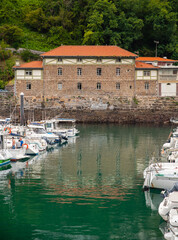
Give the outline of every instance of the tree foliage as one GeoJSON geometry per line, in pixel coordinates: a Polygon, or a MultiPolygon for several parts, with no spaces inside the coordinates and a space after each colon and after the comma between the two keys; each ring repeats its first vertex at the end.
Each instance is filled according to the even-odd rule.
{"type": "Polygon", "coordinates": [[[151,54],[153,57],[155,50],[155,45],[154,40],[159,41],[158,48],[158,55],[173,58],[177,58],[177,44],[178,40],[177,21],[178,5],[176,0],[30,0],[2,0],[0,3],[0,39],[2,39],[12,46],[30,47],[37,46],[38,50],[48,50],[61,44],[79,44],[117,45],[131,51],[139,51],[140,54],[145,55],[151,54]],[[41,34],[41,41],[39,41],[41,34]],[[48,49],[44,48],[46,45],[48,49]]]}

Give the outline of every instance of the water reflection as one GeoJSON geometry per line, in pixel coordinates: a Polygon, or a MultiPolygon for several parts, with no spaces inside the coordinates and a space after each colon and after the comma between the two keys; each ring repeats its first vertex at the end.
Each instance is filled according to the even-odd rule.
{"type": "Polygon", "coordinates": [[[95,125],[79,125],[80,137],[74,139],[66,146],[55,148],[43,155],[39,155],[25,162],[20,162],[12,164],[12,171],[0,178],[0,199],[2,203],[0,209],[2,212],[1,217],[5,222],[2,226],[4,239],[13,239],[14,234],[19,239],[114,239],[161,239],[162,237],[159,227],[160,219],[156,211],[151,211],[157,208],[157,204],[154,200],[159,201],[156,196],[145,196],[141,190],[143,183],[143,171],[148,164],[149,160],[153,153],[158,157],[160,148],[169,134],[170,128],[159,128],[135,126],[95,125]],[[6,221],[9,225],[12,233],[6,233],[6,221]],[[14,219],[13,224],[11,219],[14,219]]]}
{"type": "Polygon", "coordinates": [[[154,211],[158,211],[159,206],[163,199],[163,197],[160,193],[160,191],[148,190],[150,191],[145,191],[144,194],[145,194],[145,198],[146,206],[150,208],[154,211]]]}

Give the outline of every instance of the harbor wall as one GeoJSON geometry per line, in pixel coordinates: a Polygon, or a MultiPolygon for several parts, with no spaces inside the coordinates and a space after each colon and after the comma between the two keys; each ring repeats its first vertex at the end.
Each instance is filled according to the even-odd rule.
{"type": "MultiPolygon", "coordinates": [[[[115,98],[109,98],[109,99],[105,97],[96,99],[78,97],[68,98],[61,98],[49,99],[45,101],[35,98],[31,99],[25,98],[24,110],[25,114],[25,121],[38,121],[44,119],[49,119],[54,117],[71,118],[75,118],[77,122],[86,123],[117,123],[121,124],[130,123],[144,123],[165,124],[169,124],[170,118],[178,118],[178,97],[144,97],[139,96],[132,98],[125,97],[115,98]]],[[[0,117],[11,117],[14,122],[20,122],[20,107],[18,99],[14,97],[0,97],[0,117]]]]}

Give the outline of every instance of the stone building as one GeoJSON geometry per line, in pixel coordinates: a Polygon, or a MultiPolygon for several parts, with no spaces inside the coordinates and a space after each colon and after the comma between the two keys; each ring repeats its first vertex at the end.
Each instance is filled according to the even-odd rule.
{"type": "Polygon", "coordinates": [[[42,61],[36,61],[14,66],[15,74],[15,94],[18,96],[22,90],[26,96],[34,96],[44,98],[49,98],[63,96],[92,96],[110,94],[118,96],[133,96],[135,89],[135,59],[137,55],[116,46],[61,46],[43,54],[41,53],[42,61]]]}
{"type": "Polygon", "coordinates": [[[163,66],[162,61],[158,61],[153,58],[140,58],[135,54],[116,46],[62,46],[45,53],[41,54],[42,61],[35,61],[28,63],[20,64],[18,61],[14,67],[15,73],[15,82],[14,91],[16,96],[19,96],[21,92],[24,92],[26,98],[36,98],[45,100],[63,97],[69,98],[74,97],[88,97],[88,98],[105,96],[112,97],[132,97],[136,95],[164,96],[169,94],[172,96],[178,94],[178,82],[176,68],[171,64],[175,61],[166,61],[171,65],[163,66]],[[170,71],[168,80],[164,71],[170,71]],[[171,84],[171,91],[168,89],[167,84],[171,84]],[[174,90],[172,92],[172,86],[174,90]]]}

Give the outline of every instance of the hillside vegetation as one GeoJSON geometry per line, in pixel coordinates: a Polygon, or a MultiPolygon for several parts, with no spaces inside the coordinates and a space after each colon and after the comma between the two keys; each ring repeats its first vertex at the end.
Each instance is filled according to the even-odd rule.
{"type": "Polygon", "coordinates": [[[135,52],[141,56],[155,56],[155,41],[159,41],[158,48],[158,56],[162,57],[166,56],[173,59],[178,59],[178,42],[177,19],[178,7],[177,0],[0,0],[0,41],[3,41],[3,44],[7,44],[11,47],[18,49],[19,47],[43,51],[47,51],[61,45],[117,45],[130,51],[135,52]]]}
{"type": "Polygon", "coordinates": [[[9,45],[17,48],[20,47],[45,51],[52,49],[61,45],[85,45],[117,45],[131,51],[137,51],[141,56],[145,55],[154,56],[155,48],[154,40],[159,41],[158,48],[158,56],[165,56],[173,58],[177,58],[178,50],[176,45],[178,40],[177,21],[178,4],[176,0],[96,0],[6,0],[1,0],[0,5],[0,39],[4,39],[9,45]]]}

